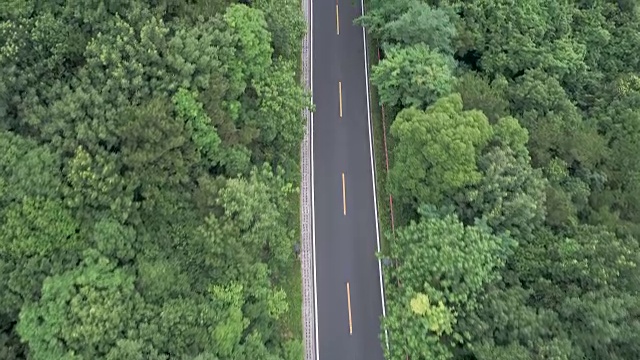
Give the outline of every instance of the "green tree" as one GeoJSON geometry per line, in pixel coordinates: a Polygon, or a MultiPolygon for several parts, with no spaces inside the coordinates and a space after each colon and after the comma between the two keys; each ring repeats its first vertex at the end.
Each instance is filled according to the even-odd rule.
{"type": "Polygon", "coordinates": [[[462,111],[462,101],[458,93],[439,100],[425,111],[412,108],[406,109],[399,113],[391,128],[391,134],[396,144],[393,153],[393,164],[389,174],[389,184],[391,192],[402,203],[416,205],[424,203],[436,204],[444,198],[462,187],[476,183],[482,178],[476,164],[480,151],[492,137],[492,130],[485,116],[479,111],[462,111]]]}
{"type": "Polygon", "coordinates": [[[254,154],[264,154],[264,156],[256,156],[257,159],[282,166],[289,172],[298,168],[299,148],[304,132],[304,121],[301,110],[307,107],[313,108],[310,98],[303,90],[296,79],[293,63],[288,61],[277,61],[272,66],[269,72],[264,74],[255,84],[255,90],[260,101],[256,115],[255,125],[260,131],[254,154]]]}
{"type": "MultiPolygon", "coordinates": [[[[371,76],[386,110],[396,118],[392,124],[389,150],[392,162],[387,185],[395,201],[396,232],[385,255],[397,260],[397,267],[387,270],[388,317],[383,321],[393,345],[388,358],[450,359],[636,359],[640,351],[636,318],[640,312],[637,297],[638,196],[637,117],[640,61],[637,55],[639,15],[633,1],[475,0],[387,1],[373,0],[360,21],[388,54],[371,76]],[[442,270],[443,255],[417,263],[416,255],[439,249],[453,230],[435,237],[439,241],[407,240],[407,230],[415,231],[415,209],[428,202],[446,214],[455,213],[464,226],[479,228],[502,239],[511,238],[497,254],[504,266],[494,270],[473,296],[471,309],[453,305],[442,295],[424,288],[447,276],[464,279],[455,268],[446,267],[439,279],[426,272],[442,270]],[[401,59],[397,54],[415,52],[416,45],[445,53],[452,33],[447,20],[456,26],[452,41],[458,66],[450,90],[434,93],[438,79],[419,85],[422,54],[401,59]]],[[[463,296],[469,290],[458,285],[452,295],[463,296]]],[[[478,263],[465,257],[466,253],[455,257],[462,263],[478,263]]]]}
{"type": "Polygon", "coordinates": [[[536,228],[543,225],[546,214],[545,193],[548,183],[539,169],[533,169],[530,164],[530,159],[526,145],[528,141],[528,132],[520,126],[517,120],[511,117],[506,117],[501,119],[492,127],[494,135],[491,143],[477,159],[477,167],[482,176],[479,182],[463,189],[452,197],[457,204],[458,212],[462,220],[467,224],[471,224],[477,219],[483,219],[496,232],[508,231],[515,239],[530,238],[533,234],[536,228]]]}
{"type": "Polygon", "coordinates": [[[453,348],[456,342],[462,342],[466,335],[458,330],[457,319],[475,311],[478,305],[477,298],[485,286],[498,278],[498,271],[504,264],[504,253],[513,246],[511,239],[495,237],[485,225],[464,227],[453,215],[437,216],[430,207],[421,207],[419,211],[421,217],[419,222],[413,222],[399,230],[390,245],[390,256],[399,262],[399,266],[390,269],[387,276],[388,302],[388,316],[383,320],[384,328],[390,331],[392,343],[387,353],[388,359],[401,359],[407,355],[417,359],[453,359],[453,348]]]}
{"type": "Polygon", "coordinates": [[[299,5],[293,2],[259,2],[250,7],[223,0],[174,1],[133,1],[12,2],[0,5],[0,131],[0,271],[4,275],[0,281],[0,357],[10,359],[66,358],[81,359],[254,359],[297,358],[301,353],[300,335],[284,326],[283,314],[296,304],[283,287],[294,263],[293,246],[298,221],[296,188],[291,184],[299,180],[298,154],[304,124],[300,111],[310,103],[295,75],[304,26],[299,5]],[[227,250],[242,249],[234,257],[227,250]]]}
{"type": "Polygon", "coordinates": [[[452,40],[458,34],[451,18],[455,13],[443,8],[435,8],[424,2],[413,0],[403,0],[393,4],[383,3],[375,7],[371,12],[355,21],[369,28],[376,38],[384,44],[399,44],[410,46],[422,43],[435,50],[444,54],[453,54],[452,40]]]}
{"type": "Polygon", "coordinates": [[[454,88],[454,92],[459,93],[463,100],[464,110],[471,110],[476,109],[482,111],[487,117],[492,124],[501,118],[509,115],[509,103],[504,94],[504,78],[497,79],[490,83],[476,72],[465,72],[458,77],[454,88]]]}
{"type": "Polygon", "coordinates": [[[381,0],[372,0],[370,7],[364,15],[356,19],[354,22],[365,27],[374,38],[382,42],[384,37],[388,35],[385,30],[386,25],[397,20],[407,12],[415,3],[411,0],[399,0],[393,3],[381,0]]]}
{"type": "Polygon", "coordinates": [[[441,96],[448,95],[451,91],[454,84],[453,71],[455,65],[452,58],[434,51],[424,44],[418,44],[407,47],[391,47],[385,51],[385,59],[372,68],[371,81],[378,90],[381,104],[389,106],[399,106],[424,108],[432,103],[441,96]]]}
{"type": "Polygon", "coordinates": [[[624,77],[613,82],[610,94],[606,95],[607,106],[603,103],[594,109],[594,116],[598,122],[598,132],[602,133],[608,145],[605,161],[598,165],[596,172],[601,174],[606,181],[601,181],[595,188],[589,200],[592,207],[599,210],[591,214],[591,220],[596,223],[617,226],[622,230],[633,233],[637,237],[640,233],[636,224],[640,214],[636,200],[640,194],[637,180],[640,170],[636,161],[637,151],[640,141],[638,136],[637,121],[639,114],[636,109],[640,99],[640,80],[635,76],[624,77]]]}
{"type": "Polygon", "coordinates": [[[575,349],[568,334],[561,329],[562,324],[557,314],[551,310],[533,305],[528,305],[535,296],[534,290],[526,290],[518,286],[505,289],[499,286],[491,286],[482,300],[482,304],[476,312],[460,320],[460,329],[474,335],[468,346],[469,352],[475,358],[484,360],[497,359],[503,360],[514,359],[526,360],[544,358],[572,360],[575,349]],[[494,336],[482,336],[488,333],[494,336]]]}
{"type": "Polygon", "coordinates": [[[81,242],[77,234],[79,229],[78,225],[69,212],[60,201],[48,200],[40,198],[24,198],[22,202],[17,202],[4,209],[0,238],[0,256],[4,265],[5,274],[3,283],[7,287],[2,293],[4,311],[11,313],[16,311],[26,302],[33,301],[38,298],[43,281],[47,277],[70,268],[79,260],[78,252],[81,248],[81,242]]]}
{"type": "Polygon", "coordinates": [[[22,338],[29,344],[31,359],[65,358],[78,359],[100,358],[108,353],[118,340],[126,339],[127,333],[134,328],[142,306],[141,299],[134,289],[134,278],[121,270],[104,258],[92,258],[90,254],[81,267],[46,279],[43,285],[42,298],[36,302],[28,304],[22,309],[17,329],[22,338]]]}
{"type": "Polygon", "coordinates": [[[530,135],[529,147],[534,165],[541,166],[548,164],[552,157],[557,156],[570,164],[577,162],[583,167],[593,169],[594,165],[600,160],[605,152],[605,145],[601,136],[597,133],[592,124],[585,122],[579,111],[567,96],[559,81],[539,70],[526,72],[509,90],[509,99],[512,105],[511,110],[519,119],[530,135]]]}
{"type": "Polygon", "coordinates": [[[174,96],[173,100],[175,105],[178,120],[185,122],[193,142],[198,150],[207,161],[212,162],[214,166],[216,161],[220,154],[219,147],[221,140],[217,133],[215,128],[203,109],[203,105],[197,101],[197,94],[190,93],[181,87],[174,96]]]}
{"type": "Polygon", "coordinates": [[[289,61],[296,61],[301,51],[301,42],[303,37],[306,32],[306,24],[299,2],[288,0],[271,1],[263,0],[258,0],[253,2],[252,6],[263,11],[267,27],[272,36],[273,42],[273,54],[275,58],[282,57],[289,61]]]}
{"type": "Polygon", "coordinates": [[[136,237],[135,229],[130,226],[124,225],[110,218],[102,219],[95,223],[91,237],[92,245],[100,254],[113,260],[118,261],[124,264],[129,264],[135,259],[135,252],[134,248],[136,237]]]}
{"type": "Polygon", "coordinates": [[[539,233],[537,241],[524,244],[517,252],[515,259],[518,263],[520,282],[526,287],[532,290],[531,297],[536,299],[535,303],[555,311],[562,323],[562,327],[569,335],[574,346],[573,355],[589,358],[608,356],[615,358],[626,358],[626,354],[631,354],[635,348],[633,337],[628,335],[638,326],[635,322],[627,322],[628,317],[637,310],[637,302],[631,298],[638,288],[637,275],[639,258],[636,251],[638,244],[635,239],[627,237],[621,238],[601,227],[582,225],[571,229],[564,234],[557,235],[547,231],[539,233]],[[590,320],[586,325],[584,319],[590,320]]]}
{"type": "Polygon", "coordinates": [[[259,78],[271,64],[271,58],[273,51],[271,47],[271,35],[267,29],[267,23],[261,10],[249,8],[245,5],[240,4],[228,7],[224,15],[224,22],[231,37],[231,41],[234,51],[222,60],[229,68],[230,89],[232,98],[243,93],[250,80],[259,78]]]}
{"type": "Polygon", "coordinates": [[[585,45],[575,42],[571,35],[571,25],[573,6],[569,1],[541,0],[528,0],[524,1],[506,0],[493,1],[481,0],[462,4],[461,9],[464,20],[464,33],[461,37],[462,41],[459,46],[462,51],[473,49],[481,54],[480,64],[483,70],[492,75],[502,74],[508,78],[516,77],[527,69],[542,69],[551,76],[561,77],[584,68],[585,45]]]}

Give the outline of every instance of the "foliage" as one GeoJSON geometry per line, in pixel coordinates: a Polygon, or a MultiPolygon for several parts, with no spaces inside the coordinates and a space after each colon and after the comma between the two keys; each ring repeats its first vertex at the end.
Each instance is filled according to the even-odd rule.
{"type": "Polygon", "coordinates": [[[176,1],[134,1],[4,2],[0,7],[0,216],[0,355],[4,359],[151,359],[297,359],[302,355],[301,335],[288,327],[289,314],[301,296],[288,293],[295,263],[293,249],[298,220],[295,182],[299,180],[299,145],[303,132],[302,109],[311,103],[295,76],[305,22],[295,1],[259,2],[250,6],[222,0],[176,1]]]}
{"type": "Polygon", "coordinates": [[[497,270],[504,265],[504,259],[500,256],[510,245],[512,241],[494,236],[486,226],[464,226],[453,215],[437,216],[428,207],[423,207],[418,211],[422,214],[419,222],[412,222],[397,233],[390,246],[390,256],[401,264],[396,268],[391,270],[388,276],[391,282],[399,281],[403,287],[392,286],[389,295],[389,315],[384,320],[384,325],[396,340],[387,357],[392,359],[401,358],[407,353],[421,359],[452,359],[452,353],[446,342],[461,342],[465,336],[462,332],[454,331],[458,317],[463,317],[477,308],[478,304],[477,300],[484,285],[498,278],[497,270]],[[450,341],[440,341],[444,337],[450,341]]]}
{"type": "Polygon", "coordinates": [[[640,106],[637,51],[640,47],[639,9],[634,1],[521,0],[481,0],[385,1],[371,0],[369,14],[359,19],[380,44],[385,56],[372,73],[372,84],[377,87],[382,103],[392,110],[389,185],[396,209],[396,234],[390,241],[388,255],[397,261],[396,268],[389,268],[386,287],[389,314],[383,325],[390,335],[389,359],[457,359],[461,360],[518,359],[638,359],[639,270],[638,239],[640,235],[638,110],[640,106]],[[492,276],[477,282],[472,297],[465,285],[453,288],[453,295],[474,301],[470,309],[450,304],[450,299],[431,289],[440,279],[474,279],[476,267],[487,263],[470,257],[486,254],[486,247],[457,252],[453,262],[451,242],[475,244],[464,231],[475,228],[506,241],[499,246],[500,265],[493,268],[492,276]],[[437,223],[454,213],[461,223],[448,223],[447,231],[436,233],[437,223]],[[456,65],[443,68],[442,58],[453,57],[456,65]],[[426,207],[441,215],[424,216],[426,207]],[[437,73],[424,69],[442,69],[437,73]]]}
{"type": "Polygon", "coordinates": [[[293,59],[299,56],[301,49],[301,41],[306,31],[306,25],[299,2],[288,0],[280,0],[276,1],[268,0],[258,0],[253,2],[253,6],[261,10],[264,14],[268,29],[272,36],[273,41],[274,57],[282,57],[288,59],[293,59]]]}
{"type": "Polygon", "coordinates": [[[381,1],[373,1],[374,7],[371,11],[356,21],[368,27],[372,34],[385,44],[401,44],[409,46],[422,43],[435,50],[444,54],[453,54],[452,41],[457,33],[454,23],[450,20],[456,15],[445,8],[432,7],[425,2],[414,0],[400,0],[395,2],[381,1]]]}
{"type": "Polygon", "coordinates": [[[385,59],[373,68],[371,76],[371,81],[378,89],[381,104],[390,106],[403,105],[401,106],[423,108],[435,101],[438,97],[449,94],[453,85],[453,59],[432,50],[424,44],[419,44],[408,47],[393,47],[388,49],[385,59]]]}
{"type": "Polygon", "coordinates": [[[397,144],[393,153],[393,167],[390,171],[389,186],[393,195],[412,204],[435,203],[439,201],[445,196],[464,186],[472,184],[480,180],[481,176],[476,167],[477,148],[483,147],[491,137],[492,130],[485,116],[479,111],[463,111],[461,97],[455,94],[439,100],[425,111],[409,108],[399,113],[391,127],[391,134],[397,144]]]}

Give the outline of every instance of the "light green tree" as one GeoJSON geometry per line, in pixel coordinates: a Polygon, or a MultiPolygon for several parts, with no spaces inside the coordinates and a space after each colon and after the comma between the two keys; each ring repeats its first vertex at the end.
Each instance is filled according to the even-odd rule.
{"type": "Polygon", "coordinates": [[[29,345],[31,358],[35,360],[56,358],[79,359],[100,358],[108,353],[118,340],[126,339],[127,333],[136,326],[136,320],[142,310],[141,299],[134,289],[134,278],[117,268],[115,264],[104,258],[96,258],[89,256],[83,266],[49,278],[44,281],[41,299],[34,303],[29,303],[22,309],[17,330],[20,335],[29,345]]]}
{"type": "Polygon", "coordinates": [[[409,46],[422,43],[426,45],[430,48],[443,54],[453,54],[454,50],[451,43],[453,39],[457,34],[455,26],[451,19],[454,13],[448,11],[443,7],[435,8],[424,2],[414,0],[409,2],[409,6],[406,12],[396,19],[386,23],[382,29],[382,40],[386,43],[394,44],[399,43],[409,46]]]}
{"type": "Polygon", "coordinates": [[[458,317],[463,319],[478,309],[478,298],[486,285],[499,278],[498,270],[504,265],[504,253],[513,246],[512,240],[492,235],[486,226],[465,226],[452,215],[439,216],[429,207],[422,207],[419,211],[421,218],[398,230],[390,243],[389,255],[398,261],[399,266],[389,269],[386,279],[388,314],[382,325],[390,334],[391,343],[386,357],[390,359],[400,359],[407,356],[418,359],[452,359],[454,344],[468,340],[469,334],[462,331],[456,326],[458,317]]]}
{"type": "Polygon", "coordinates": [[[396,144],[393,153],[393,164],[389,174],[389,184],[391,192],[401,203],[416,205],[424,203],[436,204],[446,196],[461,188],[479,182],[482,177],[476,165],[478,155],[481,149],[492,138],[492,130],[485,116],[479,111],[462,111],[462,99],[457,93],[439,100],[425,111],[412,108],[406,109],[399,113],[391,128],[391,134],[396,144]]]}
{"type": "Polygon", "coordinates": [[[440,54],[422,43],[406,47],[395,46],[386,49],[384,60],[372,68],[371,83],[377,87],[381,105],[396,106],[425,108],[440,97],[450,93],[454,84],[453,71],[455,67],[454,60],[449,56],[440,54]]]}

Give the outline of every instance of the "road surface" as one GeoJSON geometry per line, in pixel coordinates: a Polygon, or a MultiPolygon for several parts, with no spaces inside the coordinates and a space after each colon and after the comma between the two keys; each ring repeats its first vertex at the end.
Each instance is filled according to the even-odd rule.
{"type": "Polygon", "coordinates": [[[375,193],[369,100],[364,33],[362,27],[353,25],[353,20],[362,14],[362,3],[351,0],[311,0],[311,47],[311,72],[313,99],[316,109],[312,118],[311,146],[312,150],[312,198],[314,226],[316,308],[316,360],[383,360],[382,343],[380,339],[380,319],[384,309],[380,263],[374,255],[379,248],[379,239],[375,193]]]}

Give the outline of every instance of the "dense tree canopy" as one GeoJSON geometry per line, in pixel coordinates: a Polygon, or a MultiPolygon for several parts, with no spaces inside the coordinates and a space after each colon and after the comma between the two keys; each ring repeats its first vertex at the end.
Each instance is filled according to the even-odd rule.
{"type": "Polygon", "coordinates": [[[414,108],[408,108],[399,113],[391,128],[391,134],[397,141],[394,151],[394,165],[390,172],[390,190],[402,200],[415,198],[414,204],[437,203],[446,195],[465,186],[478,182],[481,178],[476,166],[477,148],[483,147],[492,136],[492,130],[485,116],[480,111],[463,111],[460,95],[452,95],[439,100],[425,111],[414,108]]]}
{"type": "Polygon", "coordinates": [[[396,234],[389,234],[387,254],[396,265],[387,269],[388,316],[383,323],[390,335],[389,359],[457,359],[461,360],[608,359],[639,359],[640,271],[640,191],[640,127],[640,61],[640,8],[635,1],[599,0],[371,0],[369,13],[360,20],[380,44],[385,56],[372,70],[372,81],[390,120],[390,168],[385,188],[393,197],[396,213],[396,234]],[[443,59],[454,59],[445,69],[443,59]]]}
{"type": "Polygon", "coordinates": [[[299,145],[303,132],[302,109],[310,103],[296,76],[304,25],[299,4],[288,0],[257,1],[249,5],[223,1],[52,1],[3,1],[0,7],[0,278],[0,359],[148,360],[191,359],[301,359],[301,334],[286,321],[292,306],[297,306],[288,286],[295,259],[293,250],[298,228],[297,194],[299,145]]]}

